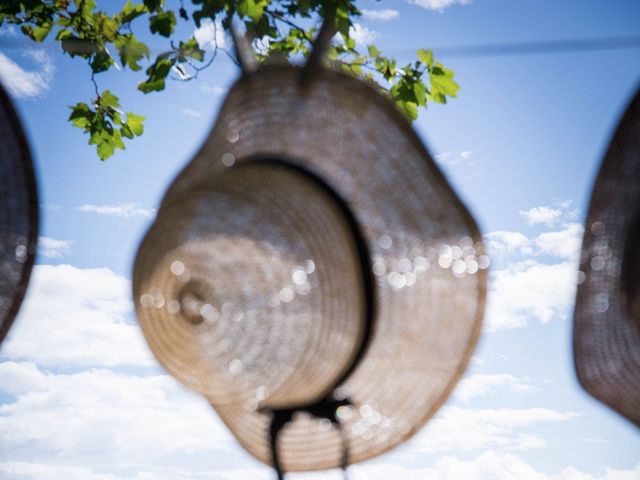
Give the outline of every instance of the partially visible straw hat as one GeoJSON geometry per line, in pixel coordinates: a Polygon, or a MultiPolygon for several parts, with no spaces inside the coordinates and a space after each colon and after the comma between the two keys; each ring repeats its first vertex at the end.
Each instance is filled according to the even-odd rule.
{"type": "Polygon", "coordinates": [[[181,382],[206,396],[242,445],[256,457],[281,471],[324,469],[361,461],[389,450],[417,432],[445,401],[466,368],[480,331],[484,307],[488,261],[474,220],[446,181],[405,117],[373,87],[349,75],[322,69],[312,73],[297,67],[270,65],[246,74],[230,89],[216,123],[201,149],[171,186],[163,199],[156,221],[141,244],[135,263],[133,283],[137,314],[144,334],[158,361],[181,382]]]}
{"type": "Polygon", "coordinates": [[[38,231],[38,202],[34,171],[27,142],[17,115],[4,88],[0,84],[0,342],[4,339],[17,313],[24,296],[35,257],[38,231]]]}
{"type": "Polygon", "coordinates": [[[580,268],[581,283],[578,287],[574,318],[574,360],[579,381],[589,393],[636,424],[640,427],[640,90],[627,109],[611,141],[594,186],[585,227],[580,268]]]}

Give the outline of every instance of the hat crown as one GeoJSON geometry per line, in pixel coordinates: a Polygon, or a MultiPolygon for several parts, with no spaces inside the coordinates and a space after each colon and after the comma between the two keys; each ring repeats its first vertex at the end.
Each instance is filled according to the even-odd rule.
{"type": "Polygon", "coordinates": [[[626,307],[631,318],[635,320],[640,329],[640,224],[640,212],[635,213],[636,218],[632,221],[627,240],[626,240],[623,253],[621,273],[622,289],[626,298],[626,307]]]}
{"type": "Polygon", "coordinates": [[[259,164],[244,163],[203,184],[160,212],[157,221],[141,247],[137,261],[134,287],[141,324],[153,351],[164,366],[186,385],[203,393],[215,403],[244,402],[250,406],[289,406],[309,403],[327,394],[355,355],[362,335],[364,316],[362,271],[352,233],[339,205],[308,176],[281,163],[272,163],[261,160],[259,164]],[[179,341],[170,343],[164,340],[170,335],[179,341]]]}
{"type": "Polygon", "coordinates": [[[35,173],[27,143],[18,117],[4,88],[0,84],[0,279],[0,343],[6,335],[17,313],[25,293],[35,258],[38,233],[38,200],[35,173]]]}
{"type": "Polygon", "coordinates": [[[639,232],[640,224],[640,89],[638,89],[621,119],[611,140],[594,185],[586,221],[582,248],[580,281],[577,289],[573,333],[574,359],[578,379],[587,392],[640,426],[640,347],[640,292],[639,288],[640,272],[639,232]]]}

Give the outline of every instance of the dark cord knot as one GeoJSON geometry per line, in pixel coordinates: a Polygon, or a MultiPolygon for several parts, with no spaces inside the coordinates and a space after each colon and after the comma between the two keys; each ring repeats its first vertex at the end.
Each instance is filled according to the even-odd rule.
{"type": "Polygon", "coordinates": [[[283,480],[284,475],[277,449],[277,442],[281,431],[288,423],[292,421],[294,414],[300,412],[305,412],[318,419],[327,419],[336,427],[342,438],[342,451],[341,468],[346,471],[348,463],[348,440],[343,430],[337,414],[339,407],[353,406],[353,403],[348,398],[339,400],[332,397],[328,397],[313,404],[304,406],[282,409],[271,409],[267,408],[260,410],[265,413],[269,412],[272,416],[269,432],[273,466],[277,474],[278,480],[283,480]]]}

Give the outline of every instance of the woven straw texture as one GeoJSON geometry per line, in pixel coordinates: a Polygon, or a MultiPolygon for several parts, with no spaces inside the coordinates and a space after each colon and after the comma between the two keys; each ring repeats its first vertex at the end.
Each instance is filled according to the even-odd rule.
{"type": "Polygon", "coordinates": [[[141,298],[138,314],[143,331],[159,361],[179,380],[218,403],[244,404],[257,396],[271,405],[283,407],[311,402],[326,395],[334,380],[349,364],[362,333],[363,304],[362,279],[350,231],[340,213],[327,196],[308,180],[278,166],[246,165],[223,173],[207,184],[207,188],[194,191],[165,209],[141,246],[136,265],[135,296],[141,298]],[[331,358],[331,361],[316,363],[318,358],[331,358]]]}
{"type": "Polygon", "coordinates": [[[580,274],[584,281],[578,287],[574,321],[574,355],[576,370],[582,386],[592,395],[640,426],[640,308],[640,222],[640,90],[625,113],[612,140],[595,183],[586,223],[582,249],[580,274]]]}
{"type": "MultiPolygon", "coordinates": [[[[349,241],[343,237],[339,218],[330,218],[331,205],[293,181],[282,185],[266,174],[262,178],[270,193],[255,184],[246,184],[244,196],[254,203],[253,194],[266,199],[250,240],[256,247],[244,250],[239,244],[242,228],[230,225],[243,213],[241,202],[187,214],[191,200],[202,188],[221,192],[228,173],[268,159],[282,159],[317,176],[349,206],[369,249],[375,296],[373,333],[365,355],[336,395],[350,398],[356,407],[342,407],[339,413],[349,442],[351,464],[387,451],[415,433],[438,410],[466,368],[480,331],[486,291],[487,260],[475,222],[445,180],[405,118],[376,89],[347,75],[321,70],[304,89],[299,86],[300,70],[294,67],[268,66],[236,83],[230,91],[209,138],[164,196],[157,222],[141,248],[134,276],[134,292],[146,337],[159,358],[144,315],[154,291],[165,300],[176,296],[161,280],[154,280],[155,262],[164,262],[163,273],[178,256],[154,257],[143,252],[165,239],[174,246],[183,241],[171,231],[187,232],[209,214],[215,219],[203,230],[210,231],[216,224],[236,242],[237,260],[227,256],[230,269],[217,272],[199,269],[211,282],[220,276],[223,282],[239,276],[229,270],[257,269],[268,263],[262,278],[252,277],[250,289],[281,288],[282,281],[307,258],[325,272],[306,296],[296,295],[292,304],[302,305],[312,313],[330,344],[307,348],[307,324],[302,317],[270,309],[256,314],[265,325],[258,329],[246,328],[224,338],[233,345],[243,341],[258,345],[255,379],[264,374],[261,385],[249,380],[247,388],[226,385],[228,377],[194,381],[195,386],[215,381],[222,394],[208,392],[210,401],[243,446],[258,459],[270,463],[268,415],[259,413],[259,408],[286,403],[277,392],[285,392],[300,379],[313,383],[318,371],[337,372],[348,364],[348,357],[331,335],[343,335],[356,350],[357,336],[348,324],[362,326],[357,305],[362,294],[355,285],[349,241]],[[273,242],[284,247],[277,252],[259,253],[273,242]],[[279,224],[281,214],[283,230],[272,234],[267,226],[279,224]],[[335,240],[323,241],[316,238],[321,232],[335,240]],[[185,224],[170,226],[182,216],[188,219],[185,224]],[[298,237],[304,238],[305,248],[296,246],[298,237]],[[247,392],[253,393],[241,402],[235,401],[247,392]],[[329,309],[347,317],[338,319],[329,309]],[[321,283],[336,284],[334,291],[321,283]]],[[[323,469],[341,465],[341,440],[335,429],[323,421],[300,414],[281,432],[279,451],[285,471],[323,469]]],[[[168,329],[160,349],[169,349],[169,342],[181,342],[182,328],[168,329]]],[[[234,353],[219,357],[221,371],[246,347],[239,346],[234,353]]],[[[201,264],[218,254],[208,247],[199,254],[201,264]]],[[[217,309],[224,299],[211,284],[212,301],[217,309]]],[[[158,247],[159,251],[185,252],[191,247],[158,247]]],[[[222,291],[234,298],[241,296],[230,288],[222,291]]],[[[202,208],[211,201],[202,199],[202,208]]]]}
{"type": "Polygon", "coordinates": [[[0,279],[0,342],[4,339],[17,313],[25,292],[35,257],[38,223],[38,203],[34,172],[27,143],[18,118],[4,89],[0,85],[0,279]]]}

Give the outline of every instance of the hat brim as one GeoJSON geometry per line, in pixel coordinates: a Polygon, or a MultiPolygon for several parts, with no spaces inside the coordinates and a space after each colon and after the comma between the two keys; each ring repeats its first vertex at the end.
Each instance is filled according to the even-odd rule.
{"type": "MultiPolygon", "coordinates": [[[[206,179],[220,174],[230,163],[280,158],[309,171],[329,185],[349,205],[369,248],[375,280],[376,300],[373,333],[365,355],[338,392],[356,405],[342,421],[348,439],[350,464],[386,452],[414,434],[434,414],[450,394],[468,364],[480,332],[485,303],[487,273],[481,236],[472,216],[457,197],[404,116],[373,87],[350,76],[332,71],[320,70],[306,87],[300,87],[300,69],[288,66],[266,66],[250,76],[240,79],[229,92],[214,128],[193,161],[183,171],[165,196],[161,209],[206,179]]],[[[301,414],[285,428],[279,440],[279,454],[286,471],[324,469],[341,465],[341,439],[332,426],[301,414]]],[[[260,460],[270,464],[268,416],[246,405],[213,405],[242,445],[260,460]]]]}
{"type": "Polygon", "coordinates": [[[0,162],[2,174],[0,176],[0,267],[2,278],[0,285],[0,342],[4,339],[16,316],[25,294],[35,258],[39,221],[37,189],[34,170],[28,145],[18,117],[6,91],[0,84],[0,162]]]}
{"type": "Polygon", "coordinates": [[[638,285],[625,285],[625,275],[638,266],[627,261],[630,255],[639,248],[640,237],[634,236],[640,212],[640,91],[638,91],[622,118],[610,144],[594,186],[585,227],[580,268],[584,281],[578,286],[574,318],[573,343],[576,372],[581,385],[592,395],[640,426],[640,319],[632,314],[629,286],[634,288],[638,285]]]}

